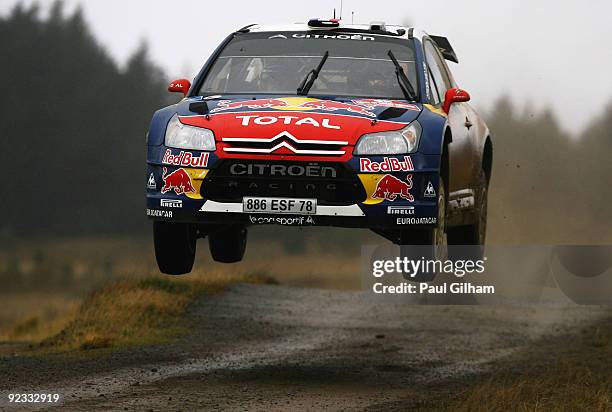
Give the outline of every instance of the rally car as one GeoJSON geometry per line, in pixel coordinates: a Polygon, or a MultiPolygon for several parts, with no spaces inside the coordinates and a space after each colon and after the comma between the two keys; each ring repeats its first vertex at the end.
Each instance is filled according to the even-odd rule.
{"type": "Polygon", "coordinates": [[[192,271],[197,239],[207,237],[214,261],[235,263],[244,257],[248,226],[271,224],[293,226],[324,225],[370,229],[397,244],[432,245],[484,245],[486,231],[487,191],[492,165],[492,143],[488,127],[469,104],[470,95],[457,86],[445,60],[459,62],[448,40],[411,28],[374,23],[367,25],[346,25],[337,20],[312,20],[307,23],[279,27],[251,25],[230,34],[208,60],[193,82],[183,79],[171,82],[168,90],[185,95],[180,102],[154,113],[147,139],[146,213],[153,221],[155,253],[161,273],[182,274],[192,271]]]}

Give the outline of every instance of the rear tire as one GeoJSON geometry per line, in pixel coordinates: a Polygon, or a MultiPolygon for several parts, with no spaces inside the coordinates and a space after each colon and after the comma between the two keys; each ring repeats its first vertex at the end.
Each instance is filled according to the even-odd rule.
{"type": "Polygon", "coordinates": [[[191,272],[194,264],[196,250],[197,230],[195,226],[187,223],[179,223],[157,222],[153,222],[153,228],[155,255],[160,272],[170,275],[183,275],[191,272]]]}
{"type": "Polygon", "coordinates": [[[225,227],[225,228],[215,231],[209,234],[209,246],[212,257],[214,261],[224,263],[233,263],[240,262],[243,258],[246,250],[247,238],[247,228],[243,227],[225,227]]]}

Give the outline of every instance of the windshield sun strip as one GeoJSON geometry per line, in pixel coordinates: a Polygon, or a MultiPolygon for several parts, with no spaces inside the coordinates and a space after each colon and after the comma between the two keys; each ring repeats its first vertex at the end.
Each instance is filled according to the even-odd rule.
{"type": "MultiPolygon", "coordinates": [[[[279,55],[281,56],[273,55],[252,55],[246,56],[220,56],[219,59],[240,58],[319,58],[322,56],[310,55],[312,56],[307,56],[279,55]]],[[[329,59],[331,60],[335,59],[342,60],[358,60],[381,61],[388,62],[390,59],[385,59],[357,57],[338,56],[334,57],[330,56],[329,59]]],[[[415,63],[415,60],[398,60],[399,62],[404,63],[415,63]]]]}

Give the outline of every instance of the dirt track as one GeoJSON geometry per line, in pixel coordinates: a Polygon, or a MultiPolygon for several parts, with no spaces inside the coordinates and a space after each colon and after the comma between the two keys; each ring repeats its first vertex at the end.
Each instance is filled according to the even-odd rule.
{"type": "Polygon", "coordinates": [[[268,286],[238,285],[221,294],[202,296],[189,310],[193,331],[173,344],[96,354],[56,355],[44,358],[0,358],[0,388],[8,388],[16,392],[55,392],[64,395],[64,405],[71,410],[183,410],[224,408],[257,410],[336,409],[403,409],[411,404],[411,395],[421,388],[440,382],[486,371],[491,362],[523,349],[539,338],[569,332],[578,325],[583,326],[606,315],[607,310],[587,307],[457,307],[400,305],[371,300],[371,295],[362,293],[268,286]]]}

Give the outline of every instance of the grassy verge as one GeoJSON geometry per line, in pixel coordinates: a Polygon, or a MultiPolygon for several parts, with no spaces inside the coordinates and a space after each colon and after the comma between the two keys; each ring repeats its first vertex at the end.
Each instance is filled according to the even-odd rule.
{"type": "MultiPolygon", "coordinates": [[[[165,339],[175,323],[176,315],[199,288],[210,290],[227,283],[245,281],[262,281],[248,273],[264,273],[284,284],[303,287],[359,288],[360,279],[357,275],[359,260],[353,257],[360,251],[357,243],[351,248],[340,247],[337,237],[327,235],[323,243],[316,233],[305,232],[294,242],[286,240],[262,243],[252,242],[244,262],[232,265],[214,263],[207,252],[200,253],[191,275],[179,278],[162,278],[173,284],[181,284],[180,289],[169,291],[160,286],[141,289],[141,280],[157,276],[159,272],[153,255],[150,238],[129,237],[44,239],[5,243],[8,247],[0,248],[0,300],[4,304],[0,314],[0,357],[22,352],[30,347],[36,350],[57,350],[93,347],[113,347],[128,342],[165,339]],[[106,329],[123,329],[122,333],[108,338],[110,334],[90,325],[100,325],[105,321],[102,316],[106,317],[109,324],[106,329]],[[164,327],[152,326],[150,332],[145,332],[150,318],[158,320],[164,327]],[[135,326],[131,323],[131,316],[139,319],[135,326]],[[128,320],[123,318],[127,312],[133,312],[128,320]],[[155,329],[167,329],[161,333],[155,329]],[[83,295],[88,300],[83,304],[83,295]]],[[[199,248],[206,249],[206,242],[200,242],[199,248]]]]}
{"type": "Polygon", "coordinates": [[[612,411],[612,318],[595,326],[583,329],[581,334],[534,343],[529,352],[520,354],[494,366],[494,372],[486,376],[455,383],[454,389],[442,396],[436,396],[437,399],[424,402],[427,410],[452,411],[591,411],[612,411]]]}
{"type": "MultiPolygon", "coordinates": [[[[38,343],[30,345],[30,349],[38,352],[101,349],[166,342],[186,330],[183,315],[191,299],[198,294],[222,291],[227,285],[235,283],[273,283],[272,279],[264,274],[240,274],[234,275],[224,274],[209,277],[184,280],[180,278],[158,277],[114,281],[88,295],[72,314],[69,320],[63,318],[64,326],[59,333],[55,333],[42,339],[38,343]]],[[[36,329],[36,320],[26,320],[14,327],[13,336],[26,336],[36,329]]]]}
{"type": "MultiPolygon", "coordinates": [[[[82,301],[77,297],[39,292],[25,293],[0,293],[0,301],[4,304],[0,312],[0,346],[28,342],[37,342],[62,330],[69,321],[73,319],[82,301]]],[[[0,356],[4,353],[0,349],[0,356]]]]}

